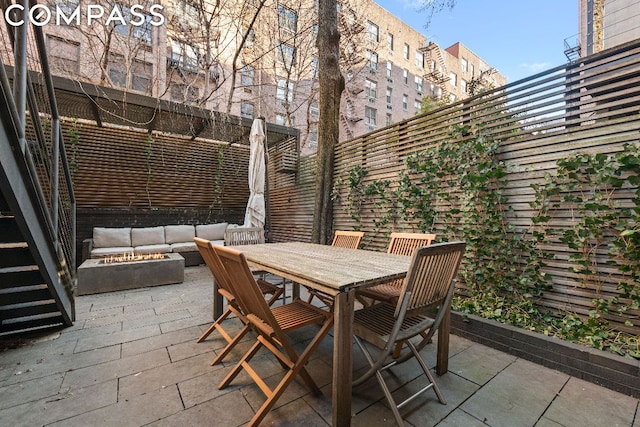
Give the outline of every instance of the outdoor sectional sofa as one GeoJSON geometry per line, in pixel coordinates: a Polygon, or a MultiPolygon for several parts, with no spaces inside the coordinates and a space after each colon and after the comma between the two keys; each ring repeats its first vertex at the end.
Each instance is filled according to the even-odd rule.
{"type": "Polygon", "coordinates": [[[93,232],[93,238],[85,240],[83,247],[83,258],[100,258],[112,255],[120,255],[133,252],[137,254],[162,253],[179,253],[185,260],[185,266],[190,266],[202,264],[203,260],[193,239],[197,237],[209,240],[218,245],[224,245],[224,238],[228,223],[216,223],[218,224],[194,225],[172,225],[137,228],[126,227],[116,228],[94,227],[93,232]]]}

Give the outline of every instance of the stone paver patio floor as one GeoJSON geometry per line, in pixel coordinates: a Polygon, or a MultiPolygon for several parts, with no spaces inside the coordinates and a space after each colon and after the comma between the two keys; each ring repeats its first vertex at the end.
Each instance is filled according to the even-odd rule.
{"type": "MultiPolygon", "coordinates": [[[[210,425],[218,427],[244,425],[264,400],[262,394],[244,372],[224,391],[216,386],[254,338],[251,334],[226,358],[224,364],[212,367],[208,363],[226,342],[215,332],[204,342],[196,345],[196,338],[211,324],[212,296],[211,276],[206,267],[190,267],[185,270],[185,282],[181,284],[77,297],[76,302],[77,318],[73,327],[31,338],[21,346],[0,352],[0,420],[6,426],[189,426],[210,425]]],[[[406,424],[412,426],[566,426],[570,427],[607,426],[640,427],[640,400],[627,396],[456,336],[451,336],[449,373],[436,378],[449,404],[441,405],[432,391],[424,394],[401,410],[406,424]]],[[[331,367],[332,339],[329,335],[309,362],[309,372],[323,389],[323,397],[313,397],[302,383],[294,381],[262,424],[273,426],[328,426],[331,421],[331,367]]],[[[375,379],[354,389],[352,426],[394,426],[393,416],[375,379]]],[[[391,384],[408,384],[415,391],[423,381],[418,375],[417,364],[408,363],[393,372],[391,384]]],[[[281,368],[271,355],[265,352],[255,358],[259,373],[278,379],[281,368]]],[[[430,366],[435,363],[435,346],[429,346],[423,351],[430,366]]],[[[303,342],[312,336],[313,330],[294,335],[297,342],[303,342]]],[[[364,366],[363,356],[356,349],[354,367],[358,369],[364,366]]],[[[228,319],[224,327],[239,328],[238,319],[228,319]]]]}

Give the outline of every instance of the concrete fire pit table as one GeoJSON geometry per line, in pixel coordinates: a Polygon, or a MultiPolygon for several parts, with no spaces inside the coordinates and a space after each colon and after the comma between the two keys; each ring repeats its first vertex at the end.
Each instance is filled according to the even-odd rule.
{"type": "Polygon", "coordinates": [[[83,295],[115,291],[170,284],[180,283],[184,281],[184,270],[185,260],[181,255],[174,253],[165,254],[164,258],[111,263],[105,263],[103,259],[89,259],[82,263],[78,269],[77,276],[77,295],[83,295]]]}

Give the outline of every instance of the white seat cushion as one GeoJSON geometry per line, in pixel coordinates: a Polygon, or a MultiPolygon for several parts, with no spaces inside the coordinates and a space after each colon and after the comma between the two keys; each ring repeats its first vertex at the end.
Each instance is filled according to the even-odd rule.
{"type": "Polygon", "coordinates": [[[195,237],[195,229],[193,225],[169,225],[164,227],[165,231],[165,243],[170,244],[178,243],[193,242],[193,238],[195,237]]]}
{"type": "Polygon", "coordinates": [[[93,230],[93,248],[116,248],[129,247],[133,246],[131,243],[131,227],[121,228],[113,228],[95,227],[93,230]]]}
{"type": "Polygon", "coordinates": [[[171,251],[171,246],[167,244],[156,244],[152,245],[143,245],[134,247],[134,254],[148,254],[163,253],[167,253],[171,251]]]}
{"type": "Polygon", "coordinates": [[[131,245],[135,247],[140,246],[165,244],[165,232],[163,226],[158,226],[156,227],[134,228],[131,229],[131,245]]]}
{"type": "Polygon", "coordinates": [[[90,253],[91,258],[100,258],[113,255],[118,256],[125,254],[129,254],[133,251],[134,247],[106,247],[104,248],[94,248],[90,253]]]}
{"type": "Polygon", "coordinates": [[[219,240],[224,240],[225,233],[228,223],[225,223],[198,225],[195,227],[196,231],[196,236],[200,238],[212,241],[219,240]]]}
{"type": "Polygon", "coordinates": [[[185,242],[183,243],[173,243],[171,246],[171,252],[178,253],[183,252],[187,252],[198,251],[198,249],[195,243],[196,242],[185,242]]]}

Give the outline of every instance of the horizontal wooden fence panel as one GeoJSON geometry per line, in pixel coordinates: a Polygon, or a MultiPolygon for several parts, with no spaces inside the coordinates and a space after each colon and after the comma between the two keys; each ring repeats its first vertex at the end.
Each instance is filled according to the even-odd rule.
{"type": "Polygon", "coordinates": [[[117,127],[100,127],[89,122],[64,124],[68,156],[71,163],[78,208],[99,207],[128,207],[157,208],[186,207],[220,209],[240,209],[245,207],[249,192],[247,180],[249,152],[248,146],[201,139],[192,139],[171,135],[149,133],[117,127]]]}
{"type": "MultiPolygon", "coordinates": [[[[387,181],[389,195],[398,189],[400,175],[407,170],[407,157],[451,139],[454,126],[476,126],[482,134],[499,142],[499,157],[508,169],[507,183],[504,193],[512,210],[504,214],[518,232],[530,232],[535,211],[529,204],[536,199],[532,184],[543,184],[546,175],[555,175],[558,161],[576,153],[602,153],[610,155],[623,151],[626,143],[639,143],[640,137],[640,43],[636,42],[589,57],[486,92],[479,95],[347,141],[335,148],[335,179],[337,191],[343,201],[347,199],[350,191],[348,175],[359,169],[366,171],[361,187],[387,181]]],[[[555,256],[549,261],[545,271],[551,275],[553,286],[540,302],[541,307],[553,310],[566,310],[585,315],[593,308],[592,300],[600,296],[609,297],[619,295],[618,282],[626,280],[617,268],[607,264],[606,248],[600,248],[596,255],[600,274],[598,280],[581,282],[578,274],[571,271],[573,251],[554,237],[543,246],[555,256]]],[[[335,229],[359,229],[365,232],[364,247],[383,251],[387,247],[389,231],[420,231],[417,222],[403,223],[397,211],[387,228],[381,229],[375,223],[386,213],[372,198],[365,196],[359,210],[360,222],[353,220],[346,203],[337,203],[334,211],[335,229]]],[[[639,310],[631,310],[622,318],[613,313],[605,315],[616,327],[636,334],[640,333],[640,325],[630,327],[623,325],[626,319],[640,316],[639,310]]],[[[570,226],[575,213],[570,210],[555,211],[548,226],[561,228],[570,226]]],[[[633,207],[634,187],[616,192],[615,201],[621,207],[633,207]]],[[[437,234],[444,226],[436,222],[433,232],[437,234]]]]}

